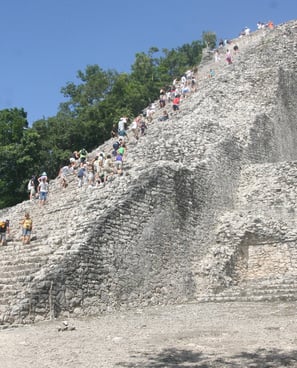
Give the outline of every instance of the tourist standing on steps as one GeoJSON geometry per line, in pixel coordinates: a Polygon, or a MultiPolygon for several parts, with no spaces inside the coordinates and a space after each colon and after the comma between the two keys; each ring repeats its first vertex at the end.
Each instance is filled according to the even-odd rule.
{"type": "Polygon", "coordinates": [[[60,179],[60,183],[62,188],[65,189],[68,185],[67,178],[67,174],[68,176],[72,167],[72,165],[70,164],[62,167],[59,171],[58,176],[60,179]]]}
{"type": "Polygon", "coordinates": [[[83,148],[78,152],[79,156],[80,163],[85,163],[87,159],[88,153],[86,149],[84,148],[83,148]]]}
{"type": "Polygon", "coordinates": [[[28,212],[26,212],[24,218],[20,223],[22,226],[22,240],[23,244],[30,244],[31,234],[33,226],[33,222],[28,212]]]}
{"type": "Polygon", "coordinates": [[[108,178],[114,174],[114,161],[112,159],[110,154],[108,154],[104,163],[103,169],[104,177],[104,185],[107,182],[108,178]]]}
{"type": "Polygon", "coordinates": [[[122,175],[123,171],[123,156],[122,154],[118,152],[115,158],[114,164],[115,172],[116,173],[120,175],[122,175]]]}
{"type": "Polygon", "coordinates": [[[130,126],[130,130],[131,130],[135,139],[138,140],[139,138],[139,126],[140,116],[139,116],[137,117],[133,120],[133,121],[130,126]]]}
{"type": "Polygon", "coordinates": [[[228,64],[228,65],[232,64],[232,60],[231,53],[229,49],[227,49],[226,54],[226,60],[228,64]]]}
{"type": "Polygon", "coordinates": [[[39,202],[42,207],[45,203],[46,202],[49,189],[49,185],[45,178],[42,178],[42,179],[38,187],[39,198],[40,202],[39,202]]]}
{"type": "Polygon", "coordinates": [[[118,123],[118,135],[123,136],[125,135],[126,128],[127,122],[127,117],[121,117],[118,123]]]}
{"type": "Polygon", "coordinates": [[[166,103],[166,94],[165,89],[161,89],[160,92],[159,100],[159,104],[160,108],[161,108],[165,107],[166,103]]]}
{"type": "Polygon", "coordinates": [[[118,134],[118,130],[115,123],[114,125],[113,123],[111,131],[111,138],[117,138],[118,134]]]}
{"type": "Polygon", "coordinates": [[[216,63],[220,61],[220,56],[219,51],[217,48],[214,53],[214,59],[216,63]]]}
{"type": "Polygon", "coordinates": [[[87,172],[85,164],[81,164],[81,165],[79,169],[77,174],[78,180],[78,187],[81,188],[85,182],[87,176],[87,172]]]}
{"type": "Polygon", "coordinates": [[[145,135],[145,130],[146,132],[147,127],[146,123],[144,119],[143,118],[140,122],[140,130],[141,136],[145,135]]]}
{"type": "Polygon", "coordinates": [[[275,29],[274,28],[274,23],[271,21],[270,20],[267,24],[267,27],[271,30],[275,29]]]}
{"type": "Polygon", "coordinates": [[[197,90],[196,85],[196,81],[195,76],[192,76],[191,85],[191,92],[195,92],[197,90]]]}
{"type": "Polygon", "coordinates": [[[89,162],[87,166],[87,175],[88,185],[89,187],[93,187],[95,183],[95,166],[93,162],[89,162]]]}
{"type": "Polygon", "coordinates": [[[151,103],[147,109],[146,112],[146,116],[149,122],[152,122],[153,118],[156,108],[155,103],[151,103]]]}
{"type": "Polygon", "coordinates": [[[0,221],[0,246],[2,246],[7,245],[6,234],[9,234],[10,230],[9,229],[9,220],[5,220],[0,221]]]}
{"type": "Polygon", "coordinates": [[[180,97],[180,95],[176,95],[176,96],[173,100],[173,105],[172,105],[174,113],[175,111],[179,111],[180,97]]]}
{"type": "Polygon", "coordinates": [[[127,147],[125,143],[125,142],[120,140],[119,143],[120,141],[120,145],[117,151],[117,153],[119,153],[124,157],[126,157],[127,153],[127,147]]]}
{"type": "Polygon", "coordinates": [[[213,78],[215,76],[215,72],[214,69],[211,68],[209,72],[209,78],[213,78]]]}
{"type": "Polygon", "coordinates": [[[31,200],[35,199],[36,195],[35,180],[35,176],[33,175],[29,181],[28,184],[27,188],[29,193],[29,199],[31,200]]]}

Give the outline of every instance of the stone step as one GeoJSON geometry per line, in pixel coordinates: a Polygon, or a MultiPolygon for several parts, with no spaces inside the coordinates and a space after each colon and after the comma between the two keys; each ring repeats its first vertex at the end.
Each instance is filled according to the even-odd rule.
{"type": "Polygon", "coordinates": [[[281,294],[268,295],[258,296],[254,295],[244,296],[219,296],[221,295],[213,296],[206,296],[198,297],[197,300],[199,302],[267,302],[288,301],[296,301],[297,299],[297,294],[295,293],[286,293],[281,294]]]}
{"type": "Polygon", "coordinates": [[[29,264],[40,263],[44,264],[48,259],[49,258],[49,254],[41,254],[35,253],[37,254],[26,254],[28,255],[20,254],[11,254],[10,256],[6,255],[0,262],[0,272],[3,267],[10,266],[18,265],[18,264],[22,265],[29,264]]]}
{"type": "Polygon", "coordinates": [[[2,268],[12,266],[12,267],[16,265],[22,267],[22,266],[33,265],[37,263],[39,263],[44,264],[48,259],[48,254],[33,254],[35,255],[30,254],[25,256],[22,253],[21,255],[17,254],[13,256],[15,257],[13,258],[8,259],[10,258],[0,260],[0,272],[2,268]]]}
{"type": "Polygon", "coordinates": [[[198,298],[198,300],[203,301],[215,301],[219,302],[236,301],[263,301],[286,300],[297,300],[297,284],[295,280],[286,280],[281,283],[272,283],[268,285],[255,283],[246,287],[242,286],[241,287],[237,286],[231,287],[217,294],[204,295],[198,298]]]}
{"type": "Polygon", "coordinates": [[[27,271],[20,273],[17,275],[12,275],[5,277],[4,278],[1,274],[0,277],[0,291],[3,287],[4,288],[11,285],[17,287],[16,283],[25,283],[31,281],[33,277],[33,274],[37,271],[27,270],[27,271]]]}
{"type": "Polygon", "coordinates": [[[297,298],[297,287],[287,286],[288,287],[284,286],[285,287],[278,287],[274,289],[273,288],[267,289],[263,287],[263,289],[259,288],[255,290],[251,289],[244,289],[232,291],[232,290],[227,291],[219,294],[220,296],[227,297],[231,296],[231,297],[252,296],[270,296],[275,294],[277,295],[291,293],[295,293],[297,298]]]}
{"type": "Polygon", "coordinates": [[[8,292],[6,293],[2,292],[0,293],[1,299],[1,306],[0,313],[7,309],[8,307],[8,305],[10,305],[14,298],[17,297],[18,293],[16,292],[8,292]]]}
{"type": "Polygon", "coordinates": [[[23,282],[17,282],[17,280],[14,284],[10,284],[4,285],[4,289],[0,289],[0,292],[1,298],[3,297],[7,298],[13,296],[19,295],[20,291],[20,288],[26,287],[28,285],[28,281],[25,281],[25,278],[23,282]]]}
{"type": "Polygon", "coordinates": [[[38,253],[43,250],[47,250],[49,248],[47,247],[46,247],[45,243],[41,241],[41,238],[35,239],[37,238],[33,238],[30,243],[31,244],[27,244],[23,245],[21,241],[18,242],[14,241],[9,241],[7,245],[7,246],[0,247],[0,252],[1,256],[0,260],[7,255],[14,255],[17,253],[16,252],[20,254],[34,254],[34,252],[38,253]]]}
{"type": "Polygon", "coordinates": [[[35,266],[30,268],[29,267],[24,269],[17,269],[9,271],[0,271],[0,286],[4,281],[2,280],[12,279],[16,279],[19,277],[21,277],[29,275],[34,273],[42,268],[42,266],[37,266],[39,265],[35,266]]]}

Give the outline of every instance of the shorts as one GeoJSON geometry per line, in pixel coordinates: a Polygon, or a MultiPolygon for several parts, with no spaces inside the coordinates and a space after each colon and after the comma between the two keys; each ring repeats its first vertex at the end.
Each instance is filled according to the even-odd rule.
{"type": "Polygon", "coordinates": [[[88,174],[88,179],[89,181],[93,181],[94,179],[94,172],[93,174],[92,172],[88,174]]]}
{"type": "Polygon", "coordinates": [[[119,136],[122,137],[126,136],[126,131],[124,130],[120,130],[118,133],[119,136]]]}
{"type": "Polygon", "coordinates": [[[40,197],[39,198],[40,200],[44,200],[44,202],[47,198],[47,192],[40,192],[40,197]]]}
{"type": "Polygon", "coordinates": [[[117,167],[115,168],[119,170],[122,169],[123,165],[122,161],[115,161],[114,166],[117,167]]]}
{"type": "Polygon", "coordinates": [[[104,175],[110,174],[108,173],[113,173],[114,170],[110,167],[106,167],[103,169],[104,175]]]}
{"type": "Polygon", "coordinates": [[[29,229],[23,228],[22,231],[23,236],[26,236],[31,235],[31,230],[29,229]]]}

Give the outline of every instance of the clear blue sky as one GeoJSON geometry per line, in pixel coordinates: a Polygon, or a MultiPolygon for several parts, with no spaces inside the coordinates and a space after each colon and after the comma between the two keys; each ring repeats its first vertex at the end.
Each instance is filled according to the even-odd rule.
{"type": "Polygon", "coordinates": [[[1,44],[0,93],[0,110],[7,108],[23,108],[28,114],[29,124],[39,119],[56,115],[59,104],[64,100],[60,90],[68,82],[78,83],[77,74],[78,69],[84,71],[86,66],[96,64],[105,70],[114,69],[120,72],[130,72],[136,52],[147,51],[152,46],[171,49],[202,38],[202,31],[214,31],[218,38],[236,38],[243,27],[248,26],[253,32],[258,21],[266,22],[271,20],[278,24],[297,18],[297,0],[148,0],[1,0],[0,40],[1,44]]]}

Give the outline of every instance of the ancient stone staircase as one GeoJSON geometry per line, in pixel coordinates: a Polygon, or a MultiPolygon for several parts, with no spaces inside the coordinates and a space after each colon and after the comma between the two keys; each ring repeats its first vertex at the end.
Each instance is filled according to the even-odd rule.
{"type": "MultiPolygon", "coordinates": [[[[26,201],[12,208],[2,210],[0,215],[11,220],[11,239],[6,247],[1,248],[0,285],[1,323],[25,323],[70,313],[82,314],[99,313],[110,310],[162,303],[176,303],[191,300],[211,301],[292,298],[297,294],[294,290],[295,234],[295,166],[289,161],[297,157],[297,146],[292,139],[297,133],[290,124],[295,108],[293,99],[284,107],[287,97],[283,98],[284,86],[280,85],[280,66],[285,69],[284,74],[296,68],[296,59],[293,54],[282,63],[287,50],[295,50],[296,40],[291,33],[297,30],[294,22],[282,26],[273,31],[259,31],[246,38],[236,40],[240,50],[232,66],[227,66],[224,59],[216,64],[212,60],[201,65],[198,71],[198,91],[182,101],[180,113],[171,113],[170,121],[158,122],[159,108],[145,136],[137,142],[130,137],[124,175],[115,177],[103,188],[77,188],[76,176],[70,177],[68,189],[62,190],[57,179],[51,181],[48,204],[41,208],[37,202],[26,201]],[[19,221],[28,210],[34,221],[33,239],[29,247],[21,246],[19,221]],[[258,265],[259,259],[265,259],[266,278],[258,265]],[[284,261],[278,274],[276,260],[280,255],[284,261]],[[211,67],[216,69],[215,78],[208,78],[208,72],[211,67]],[[281,160],[288,163],[277,165],[281,160]]],[[[112,143],[111,139],[98,149],[110,153],[112,143]]]]}
{"type": "Polygon", "coordinates": [[[5,314],[6,311],[12,300],[19,299],[20,297],[19,293],[32,281],[34,273],[41,269],[41,267],[48,261],[48,255],[41,250],[35,245],[28,247],[24,247],[17,245],[20,249],[16,250],[11,244],[5,248],[5,254],[3,250],[0,265],[1,269],[0,278],[1,289],[0,290],[0,297],[1,303],[0,308],[1,314],[5,314]]]}

